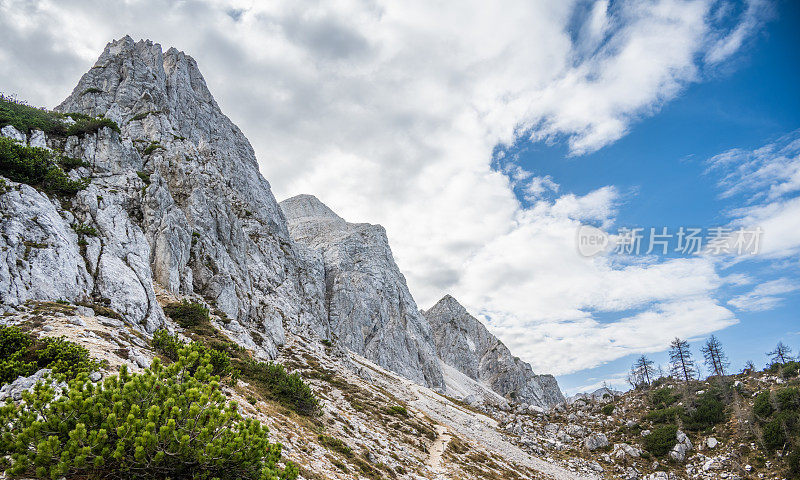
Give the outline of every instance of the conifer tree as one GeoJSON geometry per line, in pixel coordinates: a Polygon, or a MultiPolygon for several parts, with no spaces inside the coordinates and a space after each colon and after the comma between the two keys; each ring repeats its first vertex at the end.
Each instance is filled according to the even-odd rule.
{"type": "Polygon", "coordinates": [[[713,335],[708,338],[701,350],[703,354],[705,364],[711,373],[716,376],[724,376],[729,364],[727,357],[724,352],[720,343],[716,336],[713,335]]]}
{"type": "Polygon", "coordinates": [[[697,368],[692,356],[688,342],[677,337],[670,343],[670,366],[671,374],[675,377],[683,380],[687,383],[696,377],[697,372],[697,368]]]}

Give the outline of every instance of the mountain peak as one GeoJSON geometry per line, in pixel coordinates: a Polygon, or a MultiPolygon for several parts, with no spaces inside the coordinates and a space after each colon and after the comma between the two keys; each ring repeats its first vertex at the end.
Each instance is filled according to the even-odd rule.
{"type": "Polygon", "coordinates": [[[344,222],[344,220],[326,205],[313,195],[307,194],[300,194],[281,201],[279,204],[288,221],[296,221],[326,219],[344,222]]]}
{"type": "Polygon", "coordinates": [[[125,134],[135,141],[157,142],[163,145],[174,140],[186,140],[215,153],[232,153],[256,165],[254,152],[249,142],[228,117],[223,114],[209,90],[196,62],[192,57],[173,47],[164,52],[160,44],[147,40],[134,41],[129,35],[109,43],[92,68],[82,77],[69,97],[57,107],[57,111],[82,113],[94,116],[104,116],[118,123],[125,134]]]}

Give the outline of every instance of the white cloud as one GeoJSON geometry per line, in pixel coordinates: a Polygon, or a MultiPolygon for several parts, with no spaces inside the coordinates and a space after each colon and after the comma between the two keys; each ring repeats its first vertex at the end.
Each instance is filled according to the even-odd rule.
{"type": "Polygon", "coordinates": [[[760,227],[763,231],[760,247],[761,257],[795,259],[800,252],[800,174],[800,129],[762,147],[753,150],[733,149],[713,157],[708,162],[708,173],[721,175],[719,182],[723,198],[742,196],[749,205],[729,211],[734,226],[748,228],[760,227]]]}
{"type": "Polygon", "coordinates": [[[769,310],[774,308],[782,303],[783,299],[780,295],[800,290],[800,285],[792,282],[787,279],[783,278],[765,282],[758,285],[748,293],[734,297],[728,303],[738,309],[746,311],[760,311],[769,310]]]}
{"type": "Polygon", "coordinates": [[[712,0],[600,1],[581,14],[579,2],[460,2],[335,0],[331,2],[171,2],[166,0],[114,3],[100,1],[0,1],[0,52],[7,67],[0,74],[2,88],[38,104],[54,105],[62,99],[110,39],[128,33],[187,51],[196,58],[218,102],[253,142],[262,169],[279,198],[299,193],[315,193],[348,220],[379,222],[385,225],[398,261],[420,306],[429,306],[448,289],[472,309],[502,320],[498,333],[538,370],[572,371],[606,361],[637,348],[651,352],[675,334],[662,334],[667,324],[688,335],[699,335],[732,323],[732,315],[709,296],[721,281],[709,260],[698,259],[614,266],[605,258],[583,259],[575,252],[574,237],[579,220],[611,224],[621,195],[614,186],[601,186],[584,196],[560,191],[556,179],[520,170],[494,171],[491,157],[497,144],[509,145],[520,137],[568,143],[572,154],[589,153],[621,138],[637,119],[652,114],[690,83],[701,80],[705,63],[729,57],[755,29],[745,16],[724,30],[718,26],[730,20],[712,0]],[[606,324],[597,323],[596,314],[633,308],[645,312],[606,324]],[[553,352],[567,351],[567,359],[553,365],[553,352]],[[523,206],[515,194],[515,187],[530,205],[523,206]]]}

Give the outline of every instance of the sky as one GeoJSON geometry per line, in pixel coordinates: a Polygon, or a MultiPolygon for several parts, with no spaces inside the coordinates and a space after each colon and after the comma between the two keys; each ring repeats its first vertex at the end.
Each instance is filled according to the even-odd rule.
{"type": "Polygon", "coordinates": [[[677,336],[690,339],[696,356],[706,336],[716,333],[737,370],[748,360],[765,365],[767,352],[780,340],[800,351],[800,34],[800,6],[790,1],[749,0],[730,2],[708,0],[435,2],[411,0],[256,1],[0,1],[0,91],[49,108],[63,100],[110,40],[129,34],[181,49],[196,59],[217,102],[253,143],[261,169],[278,199],[311,192],[349,221],[384,224],[396,259],[420,308],[428,308],[445,294],[452,294],[537,372],[555,374],[568,395],[607,384],[621,389],[633,358],[644,353],[666,365],[668,342],[677,336]],[[609,240],[606,249],[585,256],[578,247],[579,231],[609,240]],[[680,230],[698,229],[702,249],[678,248],[680,230]],[[735,248],[744,234],[755,253],[735,248]]]}

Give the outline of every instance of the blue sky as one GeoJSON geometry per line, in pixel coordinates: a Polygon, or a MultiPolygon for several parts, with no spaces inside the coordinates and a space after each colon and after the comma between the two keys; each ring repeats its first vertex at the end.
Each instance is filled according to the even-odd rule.
{"type": "Polygon", "coordinates": [[[537,372],[556,374],[568,393],[607,381],[619,386],[633,356],[645,352],[663,364],[665,347],[674,335],[700,339],[717,332],[737,368],[747,359],[764,364],[764,352],[781,339],[800,350],[797,325],[800,242],[800,102],[798,88],[800,14],[796,2],[781,0],[567,0],[555,2],[386,0],[333,2],[220,0],[131,2],[7,0],[0,5],[0,60],[15,68],[0,70],[0,91],[51,108],[63,100],[109,41],[127,34],[181,50],[194,57],[219,105],[252,142],[262,172],[278,200],[302,193],[314,194],[346,220],[384,225],[396,260],[419,307],[428,308],[446,294],[451,294],[537,372]],[[762,255],[746,261],[728,257],[578,255],[574,239],[582,224],[601,226],[613,234],[618,227],[765,226],[762,255]]]}
{"type": "MultiPolygon", "coordinates": [[[[688,86],[679,96],[662,107],[658,113],[633,125],[627,135],[613,144],[589,155],[571,156],[565,144],[546,145],[542,142],[518,142],[513,149],[521,166],[539,175],[548,175],[564,189],[582,195],[605,185],[615,185],[625,193],[616,218],[616,225],[649,227],[716,226],[728,223],[727,211],[746,204],[746,195],[720,199],[719,172],[706,172],[708,158],[733,148],[756,149],[800,128],[800,18],[800,3],[785,1],[777,4],[776,15],[733,61],[718,71],[708,72],[710,80],[688,86]]],[[[715,333],[726,348],[734,369],[740,369],[748,359],[762,366],[768,361],[765,354],[780,340],[800,351],[800,291],[783,294],[780,304],[766,311],[734,311],[740,322],[715,333]]],[[[562,388],[568,392],[627,370],[637,355],[632,354],[601,366],[558,377],[562,388]]],[[[725,273],[741,273],[761,282],[784,276],[800,282],[800,264],[795,256],[784,268],[777,268],[773,261],[749,261],[724,269],[725,273]]],[[[745,292],[748,286],[720,290],[719,299],[745,292]]],[[[649,355],[658,363],[666,364],[668,360],[665,351],[649,355]]],[[[691,342],[699,361],[701,340],[691,342]]]]}

